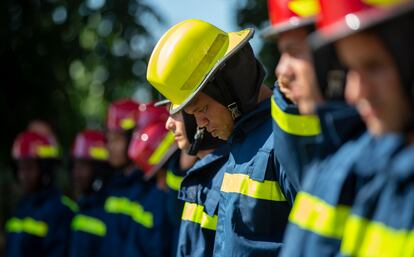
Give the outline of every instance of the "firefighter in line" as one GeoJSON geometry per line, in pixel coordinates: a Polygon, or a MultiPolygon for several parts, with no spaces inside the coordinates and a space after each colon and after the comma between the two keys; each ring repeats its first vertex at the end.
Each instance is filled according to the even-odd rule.
{"type": "MultiPolygon", "coordinates": [[[[311,35],[310,41],[316,58],[323,48],[334,46],[341,62],[348,71],[346,77],[345,97],[349,103],[354,104],[367,127],[368,132],[341,147],[336,153],[309,170],[303,185],[303,191],[299,193],[290,217],[290,224],[285,237],[286,246],[281,256],[315,256],[352,255],[370,256],[378,251],[378,236],[383,236],[384,233],[376,235],[375,245],[370,237],[372,232],[365,232],[367,220],[350,216],[351,209],[356,203],[356,199],[364,198],[376,188],[375,172],[389,174],[385,167],[394,161],[396,153],[401,147],[401,138],[392,133],[405,132],[410,126],[412,109],[408,95],[411,89],[412,81],[405,71],[408,66],[399,66],[398,54],[393,57],[392,53],[399,52],[386,44],[392,41],[389,27],[397,27],[408,28],[404,22],[387,21],[387,17],[399,12],[399,1],[387,2],[386,6],[381,1],[373,3],[355,0],[334,2],[321,1],[321,20],[316,34],[311,35]],[[359,245],[366,238],[372,245],[359,245]],[[350,242],[342,241],[347,235],[352,235],[350,242]],[[297,247],[298,242],[302,247],[297,247]]],[[[321,68],[315,64],[315,69],[321,68]]],[[[373,211],[365,209],[367,213],[373,211]]]]}
{"type": "Polygon", "coordinates": [[[129,99],[123,99],[112,103],[108,109],[106,121],[105,136],[106,145],[108,152],[108,161],[114,170],[114,175],[108,187],[108,195],[103,206],[108,216],[104,222],[107,228],[107,232],[104,238],[99,252],[100,256],[125,256],[126,243],[129,235],[131,222],[133,222],[129,211],[132,199],[134,188],[141,188],[138,182],[139,173],[135,169],[133,162],[128,159],[127,153],[132,134],[138,120],[139,110],[139,103],[129,99]]]}
{"type": "MultiPolygon", "coordinates": [[[[213,137],[208,132],[203,129],[198,128],[194,116],[188,114],[184,112],[179,112],[170,116],[165,125],[173,134],[179,148],[198,159],[194,166],[190,168],[181,184],[178,198],[184,202],[184,209],[182,213],[182,219],[179,234],[177,251],[175,256],[195,256],[213,256],[215,233],[217,223],[218,205],[220,197],[220,188],[224,172],[222,168],[228,158],[228,151],[227,147],[222,140],[213,137]]],[[[171,106],[167,100],[169,108],[171,106]]]]}
{"type": "Polygon", "coordinates": [[[77,211],[76,204],[67,197],[61,194],[53,185],[55,172],[59,163],[59,152],[58,145],[54,137],[47,135],[42,135],[35,132],[25,131],[18,135],[14,142],[12,150],[12,156],[15,162],[15,174],[17,179],[23,190],[23,197],[18,205],[15,215],[7,221],[6,226],[7,237],[6,238],[6,257],[34,257],[38,256],[49,257],[57,257],[68,256],[69,245],[70,241],[70,224],[75,212],[77,211]]]}
{"type": "Polygon", "coordinates": [[[107,233],[107,228],[105,222],[108,214],[103,210],[107,192],[106,191],[113,172],[108,162],[108,152],[105,145],[105,138],[103,132],[96,130],[85,130],[77,134],[73,145],[71,167],[71,174],[75,195],[78,195],[77,203],[79,208],[78,212],[73,219],[71,225],[72,233],[71,238],[70,257],[99,256],[99,251],[101,247],[103,239],[107,233]]]}
{"type": "MultiPolygon", "coordinates": [[[[412,25],[414,21],[414,1],[392,1],[385,4],[381,2],[369,5],[360,4],[358,8],[350,10],[350,3],[342,3],[343,11],[325,20],[318,30],[320,34],[326,34],[320,41],[315,37],[314,41],[334,44],[341,60],[348,69],[347,84],[348,98],[358,109],[370,132],[378,138],[379,143],[364,151],[364,155],[359,158],[354,166],[354,173],[363,180],[369,180],[359,190],[344,228],[343,237],[339,256],[413,256],[414,252],[411,236],[414,224],[412,204],[413,188],[413,173],[414,169],[412,140],[413,128],[413,106],[414,102],[413,91],[414,79],[413,75],[414,59],[412,25]],[[343,25],[342,18],[352,13],[355,20],[360,20],[359,28],[354,27],[355,22],[348,22],[342,35],[323,33],[332,26],[343,25]],[[384,154],[392,156],[384,159],[384,154]]],[[[322,12],[330,12],[332,5],[321,1],[323,7],[322,12]]]]}
{"type": "Polygon", "coordinates": [[[325,49],[318,57],[318,65],[320,72],[316,74],[313,66],[311,49],[306,40],[307,36],[315,29],[315,24],[319,9],[319,4],[317,0],[308,1],[268,0],[268,6],[271,25],[261,33],[265,39],[271,40],[277,44],[281,55],[274,73],[278,80],[275,84],[274,93],[271,104],[272,114],[274,121],[274,144],[275,158],[293,179],[297,189],[301,188],[301,183],[305,175],[304,171],[309,164],[323,159],[334,152],[343,144],[353,138],[358,136],[365,131],[365,127],[356,110],[345,103],[344,99],[342,78],[344,73],[334,55],[333,47],[325,49]],[[328,70],[337,77],[328,75],[328,70]],[[316,81],[318,76],[323,77],[320,81],[316,81]]]}
{"type": "Polygon", "coordinates": [[[163,107],[157,107],[152,103],[147,103],[144,110],[143,104],[140,105],[141,111],[138,126],[135,130],[129,145],[128,156],[133,161],[141,175],[142,179],[145,185],[142,191],[133,198],[133,203],[132,216],[135,222],[131,225],[131,232],[128,239],[127,250],[125,256],[162,257],[174,256],[176,254],[171,251],[174,247],[173,234],[173,227],[168,216],[168,188],[166,184],[166,164],[173,154],[178,150],[172,134],[165,127],[165,123],[168,117],[168,111],[163,107]],[[147,118],[143,125],[142,119],[146,119],[147,118]]]}
{"type": "Polygon", "coordinates": [[[168,116],[162,109],[155,108],[153,104],[141,104],[128,99],[124,99],[115,102],[109,107],[107,120],[106,137],[107,146],[109,154],[109,162],[115,169],[115,173],[108,189],[108,195],[104,207],[109,216],[106,222],[108,230],[100,251],[101,256],[128,256],[135,255],[139,253],[143,256],[149,256],[148,252],[156,248],[165,249],[159,245],[166,243],[161,236],[152,240],[145,239],[137,242],[138,238],[143,239],[136,234],[142,235],[142,231],[147,231],[156,235],[160,235],[158,226],[154,227],[154,217],[163,216],[162,207],[158,210],[162,213],[153,213],[158,209],[152,210],[144,209],[142,200],[148,199],[150,194],[156,194],[157,196],[153,201],[158,202],[157,206],[165,206],[165,193],[160,190],[157,186],[157,182],[156,178],[148,179],[145,177],[141,167],[137,167],[133,161],[128,155],[131,140],[133,139],[133,134],[134,130],[140,130],[158,121],[165,122],[168,116]]]}
{"type": "Polygon", "coordinates": [[[255,57],[248,41],[255,32],[251,29],[227,33],[206,22],[198,20],[186,20],[174,26],[165,33],[152,52],[147,71],[147,80],[173,104],[169,113],[173,114],[182,110],[195,116],[198,126],[204,128],[214,136],[226,141],[230,150],[229,159],[224,166],[225,170],[222,183],[214,249],[214,256],[274,256],[281,250],[284,231],[295,191],[285,172],[273,163],[273,146],[272,123],[270,113],[270,102],[271,90],[262,84],[265,73],[262,66],[255,57]]]}
{"type": "MultiPolygon", "coordinates": [[[[188,154],[189,144],[186,133],[183,132],[183,128],[174,120],[173,120],[177,127],[178,128],[171,128],[167,125],[171,117],[169,117],[166,123],[166,129],[170,130],[174,135],[174,139],[177,145],[178,149],[168,161],[166,165],[167,170],[166,177],[166,184],[168,188],[168,192],[167,209],[169,221],[173,229],[172,240],[173,244],[171,250],[172,256],[176,256],[177,252],[177,247],[179,239],[180,230],[182,213],[183,213],[184,202],[178,198],[178,193],[180,189],[182,181],[188,171],[194,164],[197,160],[197,156],[188,154]]],[[[165,99],[154,104],[157,106],[166,106],[168,111],[169,105],[169,101],[165,99]]]]}

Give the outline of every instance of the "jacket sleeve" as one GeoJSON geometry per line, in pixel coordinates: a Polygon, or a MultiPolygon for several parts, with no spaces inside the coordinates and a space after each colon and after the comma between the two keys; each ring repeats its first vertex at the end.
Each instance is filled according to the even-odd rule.
{"type": "Polygon", "coordinates": [[[271,103],[271,109],[273,121],[274,149],[274,160],[276,166],[281,166],[283,172],[283,176],[287,176],[290,181],[296,190],[300,190],[304,175],[304,168],[315,156],[320,133],[320,125],[319,118],[315,115],[301,115],[298,110],[297,106],[287,101],[281,93],[278,88],[275,88],[273,97],[271,103]]]}

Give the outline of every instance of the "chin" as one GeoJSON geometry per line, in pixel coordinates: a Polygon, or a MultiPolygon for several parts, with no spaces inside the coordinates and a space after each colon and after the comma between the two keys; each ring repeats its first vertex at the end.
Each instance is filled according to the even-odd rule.
{"type": "Polygon", "coordinates": [[[177,142],[177,145],[180,150],[182,150],[187,151],[190,147],[190,145],[186,143],[182,142],[177,142]]]}
{"type": "Polygon", "coordinates": [[[389,132],[384,125],[377,122],[371,122],[373,123],[368,123],[367,126],[368,131],[373,135],[377,136],[381,136],[389,132]]]}

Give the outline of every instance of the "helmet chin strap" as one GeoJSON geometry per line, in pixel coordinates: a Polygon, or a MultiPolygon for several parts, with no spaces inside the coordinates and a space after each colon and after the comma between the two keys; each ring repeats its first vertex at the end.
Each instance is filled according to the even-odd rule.
{"type": "MultiPolygon", "coordinates": [[[[226,82],[225,81],[221,76],[218,76],[214,78],[214,79],[209,86],[210,86],[210,88],[206,88],[206,93],[226,107],[229,111],[230,112],[233,119],[234,120],[238,119],[242,114],[242,112],[239,107],[236,100],[237,99],[233,87],[229,86],[226,86],[226,82]]],[[[223,67],[225,66],[224,64],[223,67]]]]}
{"type": "Polygon", "coordinates": [[[197,155],[197,154],[200,149],[201,142],[204,137],[205,129],[206,128],[203,128],[197,127],[197,130],[194,136],[194,141],[190,146],[190,147],[187,152],[188,154],[193,156],[197,155]]]}

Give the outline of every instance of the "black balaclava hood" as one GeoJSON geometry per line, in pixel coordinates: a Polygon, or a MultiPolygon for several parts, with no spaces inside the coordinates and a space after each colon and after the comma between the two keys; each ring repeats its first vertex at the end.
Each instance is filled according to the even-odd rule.
{"type": "Polygon", "coordinates": [[[91,164],[93,172],[93,177],[92,181],[91,188],[94,192],[97,192],[106,187],[110,182],[110,180],[113,175],[114,170],[112,168],[109,164],[109,163],[102,161],[91,160],[91,164]]]}
{"type": "Polygon", "coordinates": [[[393,57],[398,69],[402,85],[410,98],[411,104],[414,104],[414,37],[413,29],[414,21],[414,10],[409,10],[409,11],[373,28],[373,31],[378,34],[393,57]]]}
{"type": "Polygon", "coordinates": [[[220,71],[217,72],[211,80],[210,80],[202,91],[229,109],[232,114],[234,119],[238,118],[242,115],[251,111],[257,106],[259,93],[265,74],[263,66],[255,57],[252,49],[249,43],[248,43],[225,62],[220,71]]]}
{"type": "Polygon", "coordinates": [[[346,79],[346,71],[340,63],[338,58],[333,44],[329,44],[312,51],[313,64],[315,68],[316,77],[318,85],[322,95],[325,100],[333,100],[344,101],[344,95],[346,79]]]}
{"type": "Polygon", "coordinates": [[[205,128],[198,128],[197,126],[195,117],[192,115],[184,112],[180,112],[182,113],[187,137],[190,143],[190,147],[187,153],[191,155],[196,155],[199,150],[205,150],[214,149],[218,147],[219,145],[224,143],[225,141],[214,137],[208,132],[207,132],[205,128]]]}

